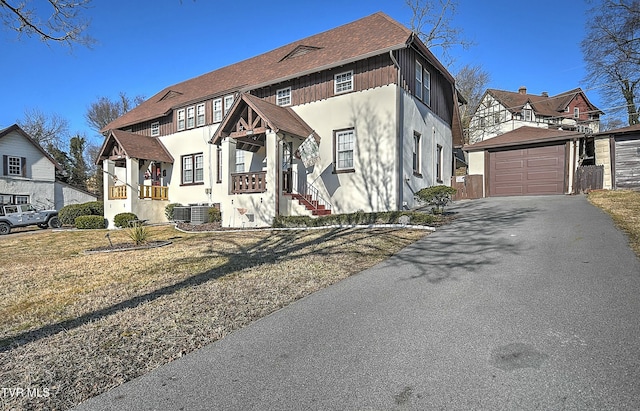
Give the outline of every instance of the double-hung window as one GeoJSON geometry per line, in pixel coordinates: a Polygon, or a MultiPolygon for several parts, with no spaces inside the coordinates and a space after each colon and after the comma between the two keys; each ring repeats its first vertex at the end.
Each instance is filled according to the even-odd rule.
{"type": "Polygon", "coordinates": [[[226,115],[233,104],[234,100],[234,96],[233,95],[229,95],[224,97],[224,114],[226,115]]]}
{"type": "Polygon", "coordinates": [[[436,181],[440,183],[442,183],[443,173],[442,166],[443,168],[443,150],[442,146],[438,145],[437,144],[436,153],[436,161],[435,165],[436,169],[436,181]]]}
{"type": "Polygon", "coordinates": [[[187,128],[193,128],[195,125],[195,107],[192,106],[187,108],[187,128]]]}
{"type": "Polygon", "coordinates": [[[204,182],[204,160],[202,152],[197,154],[193,154],[182,156],[182,184],[188,185],[189,184],[198,184],[204,182]]]}
{"type": "Polygon", "coordinates": [[[160,134],[160,129],[159,122],[153,122],[151,125],[151,136],[159,136],[160,134]]]}
{"type": "Polygon", "coordinates": [[[213,101],[213,122],[216,123],[222,121],[222,98],[218,98],[213,101]]]}
{"type": "Polygon", "coordinates": [[[412,160],[413,158],[413,172],[415,176],[421,176],[421,166],[420,162],[421,156],[421,136],[418,132],[414,132],[413,147],[412,160]]]}
{"type": "Polygon", "coordinates": [[[577,119],[580,115],[578,106],[577,108],[576,106],[574,109],[574,115],[573,117],[577,119]]]}
{"type": "Polygon", "coordinates": [[[415,69],[416,82],[415,89],[415,94],[418,99],[422,99],[423,79],[423,69],[421,64],[417,61],[416,60],[415,69]]]}
{"type": "Polygon", "coordinates": [[[334,163],[336,172],[345,172],[354,171],[355,134],[354,129],[349,129],[345,130],[334,131],[334,163]]]}
{"type": "Polygon", "coordinates": [[[423,66],[420,62],[416,61],[415,64],[415,96],[419,99],[423,101],[426,105],[430,105],[430,100],[431,78],[430,72],[426,69],[423,66]]]}
{"type": "Polygon", "coordinates": [[[185,110],[183,109],[181,109],[177,111],[177,127],[178,131],[184,130],[185,128],[185,110]]]}
{"type": "Polygon", "coordinates": [[[238,173],[244,173],[245,171],[245,151],[241,150],[236,150],[235,155],[235,172],[238,173]]]}
{"type": "Polygon", "coordinates": [[[196,106],[196,125],[199,126],[203,126],[205,123],[205,105],[206,104],[202,103],[196,106]]]}
{"type": "Polygon", "coordinates": [[[276,104],[280,106],[287,106],[291,104],[291,87],[287,87],[287,88],[277,90],[276,104]]]}
{"type": "Polygon", "coordinates": [[[524,121],[532,122],[532,110],[530,109],[524,109],[523,112],[524,121]]]}
{"type": "Polygon", "coordinates": [[[7,170],[6,174],[10,176],[23,176],[22,169],[22,157],[8,156],[6,158],[7,170]]]}
{"type": "Polygon", "coordinates": [[[334,75],[334,90],[335,94],[343,93],[346,92],[353,91],[353,71],[350,71],[334,75]]]}

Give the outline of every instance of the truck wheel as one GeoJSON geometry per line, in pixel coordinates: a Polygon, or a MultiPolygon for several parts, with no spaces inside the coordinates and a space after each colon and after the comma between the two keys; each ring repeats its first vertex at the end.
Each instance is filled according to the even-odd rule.
{"type": "Polygon", "coordinates": [[[11,228],[8,224],[4,222],[0,222],[0,235],[10,234],[11,228]]]}
{"type": "Polygon", "coordinates": [[[56,216],[50,218],[48,224],[50,228],[56,229],[61,227],[61,224],[59,218],[56,216]]]}

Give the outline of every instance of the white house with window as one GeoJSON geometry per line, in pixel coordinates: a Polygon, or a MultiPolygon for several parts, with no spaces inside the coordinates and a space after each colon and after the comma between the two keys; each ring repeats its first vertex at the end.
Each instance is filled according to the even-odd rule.
{"type": "Polygon", "coordinates": [[[0,159],[2,172],[0,176],[0,204],[31,204],[38,209],[59,209],[68,204],[96,201],[96,196],[73,187],[56,179],[56,170],[59,166],[53,158],[19,126],[15,124],[7,128],[0,130],[0,159]]]}
{"type": "Polygon", "coordinates": [[[599,117],[604,113],[592,104],[582,90],[578,88],[550,96],[546,91],[536,95],[528,93],[526,87],[520,87],[517,92],[489,89],[485,93],[470,122],[468,139],[471,144],[492,138],[523,126],[581,132],[586,134],[599,133],[599,117]]]}
{"type": "Polygon", "coordinates": [[[412,32],[382,12],[364,18],[166,88],[104,128],[106,138],[98,159],[105,170],[105,215],[112,223],[114,215],[128,210],[149,221],[165,221],[164,208],[168,203],[220,205],[224,227],[270,226],[276,215],[317,215],[362,211],[388,211],[415,207],[414,193],[424,187],[450,183],[453,166],[453,146],[462,144],[462,131],[458,111],[458,97],[452,76],[412,32]]]}

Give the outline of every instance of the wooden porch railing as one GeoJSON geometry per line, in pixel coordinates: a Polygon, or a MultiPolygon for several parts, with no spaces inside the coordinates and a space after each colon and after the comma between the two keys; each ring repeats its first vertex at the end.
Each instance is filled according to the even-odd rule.
{"type": "Polygon", "coordinates": [[[109,186],[109,199],[126,199],[127,197],[127,186],[125,185],[120,185],[118,186],[109,186]]]}
{"type": "Polygon", "coordinates": [[[168,200],[168,186],[156,186],[140,185],[139,194],[139,198],[141,199],[164,200],[168,200]]]}
{"type": "Polygon", "coordinates": [[[231,191],[233,194],[252,193],[259,193],[266,192],[266,172],[262,171],[260,172],[238,173],[231,174],[231,191]]]}

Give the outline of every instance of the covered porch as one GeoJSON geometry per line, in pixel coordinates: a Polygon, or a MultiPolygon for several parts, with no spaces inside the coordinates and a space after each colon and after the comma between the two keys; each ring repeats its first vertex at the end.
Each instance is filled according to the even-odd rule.
{"type": "MultiPolygon", "coordinates": [[[[319,200],[320,191],[307,182],[304,167],[311,167],[318,159],[318,149],[319,137],[291,108],[278,106],[250,94],[242,94],[235,102],[233,106],[210,141],[213,145],[226,146],[229,157],[233,159],[230,163],[227,179],[231,205],[246,204],[249,199],[242,196],[261,194],[259,202],[264,204],[265,196],[273,203],[272,218],[276,215],[288,215],[291,211],[290,201],[308,198],[308,205],[314,210],[321,209],[330,210],[330,202],[319,200]],[[245,153],[251,153],[251,161],[244,163],[245,153]]],[[[311,210],[304,205],[303,209],[311,210]]]]}
{"type": "Polygon", "coordinates": [[[105,140],[97,160],[97,164],[102,164],[103,172],[105,207],[105,216],[112,225],[112,217],[121,212],[132,212],[142,219],[153,221],[164,221],[163,215],[164,207],[169,201],[169,185],[173,168],[173,158],[158,139],[119,130],[111,130],[105,140]]]}

